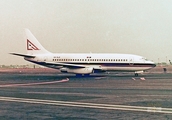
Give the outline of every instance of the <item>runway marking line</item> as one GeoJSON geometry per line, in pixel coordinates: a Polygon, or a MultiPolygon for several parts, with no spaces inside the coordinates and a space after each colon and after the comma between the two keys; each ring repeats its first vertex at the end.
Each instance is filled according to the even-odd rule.
{"type": "Polygon", "coordinates": [[[0,101],[15,102],[27,103],[36,104],[53,105],[61,106],[74,107],[88,108],[99,109],[117,110],[131,111],[146,112],[163,113],[167,113],[172,114],[172,108],[168,108],[154,107],[150,107],[134,106],[119,105],[105,104],[88,103],[77,102],[61,101],[48,100],[32,99],[21,98],[7,97],[0,97],[0,101]]]}
{"type": "Polygon", "coordinates": [[[19,84],[10,84],[0,85],[0,87],[10,87],[21,86],[25,86],[38,85],[43,85],[57,83],[67,82],[70,80],[67,78],[65,79],[60,80],[56,81],[44,82],[30,83],[21,84],[23,83],[19,84]]]}

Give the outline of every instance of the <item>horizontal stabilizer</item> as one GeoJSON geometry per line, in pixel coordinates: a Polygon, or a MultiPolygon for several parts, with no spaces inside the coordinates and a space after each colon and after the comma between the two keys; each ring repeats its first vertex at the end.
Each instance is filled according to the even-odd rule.
{"type": "Polygon", "coordinates": [[[16,53],[10,53],[10,54],[23,57],[31,58],[35,58],[35,56],[33,55],[24,54],[16,53]]]}

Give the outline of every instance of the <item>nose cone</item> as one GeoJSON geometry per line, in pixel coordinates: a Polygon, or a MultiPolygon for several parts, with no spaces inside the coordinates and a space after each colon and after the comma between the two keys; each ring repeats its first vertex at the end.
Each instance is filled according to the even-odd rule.
{"type": "Polygon", "coordinates": [[[146,61],[145,63],[151,68],[149,69],[156,67],[156,64],[154,62],[150,61],[146,61]]]}
{"type": "Polygon", "coordinates": [[[156,67],[156,64],[154,62],[153,67],[156,67]]]}
{"type": "Polygon", "coordinates": [[[156,65],[154,62],[150,61],[148,62],[152,68],[157,66],[156,65]]]}

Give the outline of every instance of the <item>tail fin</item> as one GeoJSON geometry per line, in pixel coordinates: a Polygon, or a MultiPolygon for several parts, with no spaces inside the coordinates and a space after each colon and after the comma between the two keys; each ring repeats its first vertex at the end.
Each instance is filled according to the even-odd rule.
{"type": "Polygon", "coordinates": [[[25,29],[26,37],[26,46],[27,54],[32,54],[30,55],[38,54],[42,54],[51,53],[45,49],[34,36],[30,31],[29,29],[25,29]]]}

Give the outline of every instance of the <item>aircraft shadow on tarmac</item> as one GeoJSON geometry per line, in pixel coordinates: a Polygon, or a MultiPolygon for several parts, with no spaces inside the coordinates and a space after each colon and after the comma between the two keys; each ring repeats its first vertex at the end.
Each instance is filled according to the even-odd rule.
{"type": "MultiPolygon", "coordinates": [[[[132,74],[93,74],[85,76],[79,75],[80,76],[76,76],[75,74],[12,74],[14,75],[10,75],[10,77],[10,78],[24,80],[59,80],[69,78],[69,79],[72,78],[91,78],[106,77],[114,77],[119,78],[132,77],[136,77],[132,74]]],[[[140,75],[137,77],[141,77],[146,76],[148,75],[140,75]]],[[[8,78],[9,77],[8,74],[6,77],[8,78]]]]}

